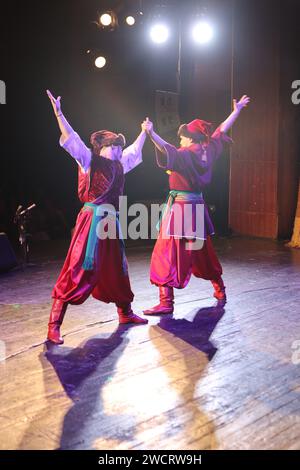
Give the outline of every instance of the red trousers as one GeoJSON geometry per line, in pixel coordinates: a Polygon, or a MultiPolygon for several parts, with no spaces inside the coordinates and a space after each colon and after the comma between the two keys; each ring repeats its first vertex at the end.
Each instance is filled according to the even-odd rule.
{"type": "Polygon", "coordinates": [[[151,283],[160,286],[166,286],[178,288],[184,288],[188,283],[192,274],[197,277],[214,281],[218,280],[222,274],[222,268],[214,250],[210,236],[204,242],[203,248],[199,250],[190,250],[186,249],[187,240],[172,237],[163,239],[160,232],[152,254],[150,270],[150,277],[151,283]]]}
{"type": "Polygon", "coordinates": [[[78,216],[74,232],[68,252],[61,272],[53,290],[52,297],[73,304],[81,304],[91,295],[97,299],[107,303],[112,302],[119,305],[128,304],[132,301],[134,296],[132,292],[128,275],[123,270],[120,243],[118,239],[109,239],[99,240],[98,244],[97,261],[95,269],[91,271],[86,271],[81,268],[84,260],[89,230],[91,223],[92,215],[90,211],[81,211],[78,216]]]}

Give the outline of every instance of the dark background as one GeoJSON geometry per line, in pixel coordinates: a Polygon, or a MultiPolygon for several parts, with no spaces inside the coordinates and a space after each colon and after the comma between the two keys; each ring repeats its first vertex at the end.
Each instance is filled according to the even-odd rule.
{"type": "MultiPolygon", "coordinates": [[[[62,210],[68,227],[72,227],[80,205],[77,199],[77,164],[58,146],[59,132],[51,105],[45,92],[48,87],[55,95],[61,95],[63,112],[73,127],[88,145],[90,132],[104,128],[125,133],[128,143],[132,142],[140,130],[140,123],[147,115],[155,121],[154,107],[155,89],[176,91],[178,17],[182,22],[182,63],[180,109],[181,122],[186,122],[197,117],[212,121],[216,127],[230,112],[232,88],[232,15],[235,2],[231,0],[189,1],[164,0],[167,17],[174,27],[168,44],[158,47],[149,41],[147,31],[157,1],[104,1],[86,0],[30,1],[1,5],[1,60],[0,79],[7,83],[7,105],[0,105],[1,134],[0,229],[8,232],[10,238],[15,238],[17,232],[10,221],[18,204],[37,203],[41,211],[50,206],[62,210]],[[199,7],[205,7],[216,31],[216,36],[212,43],[201,48],[193,45],[188,36],[189,26],[199,7]],[[120,27],[114,32],[101,31],[95,24],[99,12],[107,8],[116,10],[120,19],[120,27]],[[122,15],[142,6],[143,23],[130,28],[121,24],[122,15]],[[108,63],[104,69],[95,69],[93,52],[106,56],[108,63]]],[[[150,199],[163,199],[167,191],[167,176],[155,166],[153,148],[148,142],[144,149],[144,163],[127,176],[125,193],[131,201],[150,199]]],[[[229,151],[226,150],[215,171],[213,182],[206,192],[206,200],[215,207],[214,220],[219,234],[228,234],[229,151]]],[[[248,44],[239,41],[236,47],[240,55],[247,51],[248,44]]],[[[290,24],[287,20],[278,33],[281,37],[289,31],[290,24]]],[[[241,87],[236,90],[236,98],[249,91],[241,87]]],[[[266,24],[265,37],[269,39],[273,33],[266,24]]],[[[277,3],[267,1],[272,16],[272,7],[277,3]]],[[[168,136],[175,144],[177,136],[168,136]]],[[[297,53],[290,60],[298,61],[297,53]]],[[[289,5],[300,3],[289,1],[289,5]]]]}

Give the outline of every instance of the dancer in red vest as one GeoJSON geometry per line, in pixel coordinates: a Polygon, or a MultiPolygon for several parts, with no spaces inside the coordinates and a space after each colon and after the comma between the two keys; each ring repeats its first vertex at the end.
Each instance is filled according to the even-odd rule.
{"type": "Polygon", "coordinates": [[[233,111],[211,136],[211,124],[198,118],[189,123],[181,125],[178,131],[180,139],[180,148],[178,149],[171,145],[154,132],[153,125],[150,121],[145,121],[142,126],[147,132],[155,146],[158,166],[168,171],[170,191],[158,238],[153,251],[150,269],[150,277],[151,283],[159,287],[160,303],[151,309],[143,311],[145,315],[173,313],[174,297],[173,287],[180,289],[186,287],[192,274],[199,278],[210,280],[214,288],[214,297],[225,304],[226,300],[225,287],[222,277],[222,268],[213,248],[210,236],[215,232],[203,199],[202,191],[211,181],[214,164],[222,152],[224,142],[232,141],[225,133],[230,129],[242,109],[249,103],[250,99],[245,95],[237,102],[233,101],[233,111]],[[185,220],[183,225],[185,232],[177,233],[171,231],[174,221],[175,206],[182,208],[182,215],[189,204],[191,208],[191,216],[189,220],[185,220]],[[202,249],[196,249],[194,244],[198,237],[193,228],[196,224],[196,208],[198,204],[204,206],[204,220],[202,234],[198,236],[202,239],[202,249]]]}
{"type": "Polygon", "coordinates": [[[104,130],[93,133],[90,139],[92,150],[87,148],[79,136],[72,128],[61,111],[60,96],[56,100],[48,90],[47,92],[56,116],[61,133],[60,144],[78,163],[78,191],[79,199],[84,205],[79,213],[67,256],[58,279],[54,287],[52,295],[54,299],[49,321],[48,340],[61,345],[63,340],[60,334],[60,329],[68,304],[76,305],[81,304],[91,295],[95,298],[107,303],[112,302],[116,304],[119,317],[119,323],[127,323],[144,324],[148,321],[132,313],[131,304],[134,296],[131,289],[128,273],[123,241],[119,234],[119,224],[118,220],[119,198],[123,193],[124,185],[124,173],[128,172],[142,162],[142,150],[146,136],[146,131],[142,130],[135,142],[124,150],[125,140],[124,135],[104,130]],[[99,239],[97,230],[100,224],[109,215],[114,219],[115,229],[115,236],[99,239]]]}

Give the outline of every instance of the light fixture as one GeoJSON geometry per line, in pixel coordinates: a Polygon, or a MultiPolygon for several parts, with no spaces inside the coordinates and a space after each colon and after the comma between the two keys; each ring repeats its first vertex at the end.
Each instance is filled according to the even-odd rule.
{"type": "Polygon", "coordinates": [[[126,17],[126,22],[129,26],[133,26],[134,25],[136,20],[135,19],[133,16],[130,15],[126,17]]]}
{"type": "Polygon", "coordinates": [[[109,13],[103,13],[100,17],[99,21],[102,26],[108,26],[112,24],[113,18],[111,14],[109,13]]]}
{"type": "Polygon", "coordinates": [[[118,26],[118,18],[115,12],[113,11],[105,11],[101,13],[98,13],[98,21],[93,22],[100,28],[106,30],[111,31],[115,30],[118,26]]]}
{"type": "Polygon", "coordinates": [[[153,42],[160,44],[166,42],[169,36],[169,31],[167,27],[167,26],[162,23],[157,23],[152,26],[150,30],[150,36],[153,42]]]}
{"type": "Polygon", "coordinates": [[[212,39],[213,35],[213,31],[211,26],[207,23],[203,21],[201,21],[195,25],[192,31],[192,35],[195,42],[203,44],[208,42],[212,39]]]}
{"type": "Polygon", "coordinates": [[[101,56],[100,56],[96,58],[95,62],[95,66],[98,68],[102,68],[106,65],[106,61],[105,57],[101,56]]]}

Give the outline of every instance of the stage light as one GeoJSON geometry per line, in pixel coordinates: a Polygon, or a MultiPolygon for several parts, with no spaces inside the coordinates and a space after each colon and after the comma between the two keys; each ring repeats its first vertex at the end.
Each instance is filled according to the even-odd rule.
{"type": "Polygon", "coordinates": [[[102,26],[108,26],[112,24],[113,19],[111,14],[109,13],[103,13],[100,17],[100,22],[102,26]]]}
{"type": "Polygon", "coordinates": [[[132,16],[127,16],[126,18],[126,22],[129,26],[133,26],[135,23],[135,18],[132,16]]]}
{"type": "Polygon", "coordinates": [[[169,31],[167,27],[163,24],[156,24],[152,26],[150,30],[150,36],[153,42],[158,43],[156,44],[161,44],[167,41],[167,40],[169,36],[169,31]]]}
{"type": "Polygon", "coordinates": [[[105,57],[101,56],[100,56],[96,58],[95,62],[95,66],[98,68],[102,68],[106,65],[106,61],[105,57]]]}
{"type": "Polygon", "coordinates": [[[213,31],[211,27],[208,23],[202,21],[195,25],[192,31],[193,39],[194,37],[195,42],[202,43],[206,43],[210,41],[212,39],[213,35],[213,31]]]}

